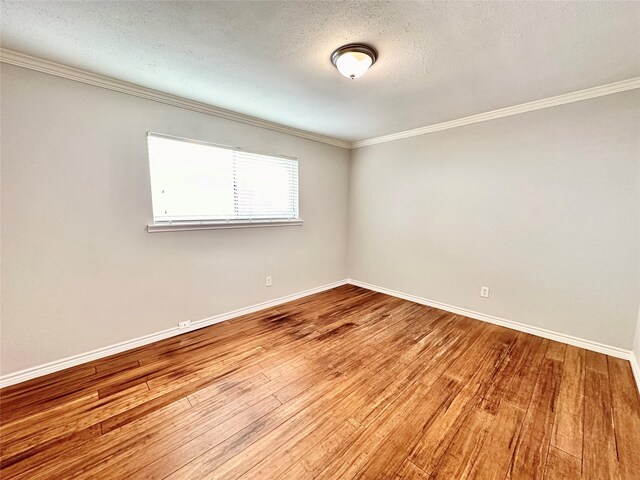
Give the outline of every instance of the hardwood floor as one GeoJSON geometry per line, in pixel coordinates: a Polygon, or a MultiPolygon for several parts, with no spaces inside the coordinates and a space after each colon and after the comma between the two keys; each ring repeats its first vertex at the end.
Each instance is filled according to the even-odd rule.
{"type": "Polygon", "coordinates": [[[640,479],[640,400],[628,362],[351,286],[339,288],[7,388],[0,392],[1,452],[2,479],[119,479],[129,478],[178,479],[218,478],[267,479],[466,479],[640,479]]]}

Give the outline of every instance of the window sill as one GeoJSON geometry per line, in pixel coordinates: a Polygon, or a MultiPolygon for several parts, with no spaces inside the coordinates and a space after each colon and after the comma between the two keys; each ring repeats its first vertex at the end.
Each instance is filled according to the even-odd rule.
{"type": "Polygon", "coordinates": [[[182,231],[205,230],[248,228],[277,227],[286,226],[299,226],[303,224],[303,220],[298,219],[294,220],[277,220],[255,221],[211,222],[181,222],[148,224],[147,229],[148,233],[182,231]]]}

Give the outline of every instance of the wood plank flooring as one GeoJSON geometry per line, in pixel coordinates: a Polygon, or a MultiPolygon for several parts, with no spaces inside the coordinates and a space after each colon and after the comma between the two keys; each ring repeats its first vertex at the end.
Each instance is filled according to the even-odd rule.
{"type": "Polygon", "coordinates": [[[345,286],[17,385],[0,391],[0,477],[7,479],[265,479],[634,479],[640,478],[640,400],[628,362],[572,347],[352,286],[345,286]]]}

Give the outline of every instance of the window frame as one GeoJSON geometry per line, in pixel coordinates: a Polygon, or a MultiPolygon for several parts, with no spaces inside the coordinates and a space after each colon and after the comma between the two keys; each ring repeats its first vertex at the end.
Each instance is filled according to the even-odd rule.
{"type": "MultiPolygon", "coordinates": [[[[178,136],[149,131],[146,135],[147,145],[147,154],[151,192],[153,188],[151,182],[151,162],[149,146],[149,136],[190,143],[258,155],[297,161],[298,167],[298,218],[284,219],[254,219],[250,220],[238,219],[218,220],[214,219],[206,220],[178,220],[156,221],[147,225],[147,231],[151,233],[156,232],[186,231],[220,229],[255,228],[262,227],[299,226],[303,225],[300,210],[300,196],[299,159],[295,157],[246,149],[241,147],[220,144],[178,136]]],[[[152,218],[153,216],[153,195],[151,195],[152,205],[152,218]]]]}

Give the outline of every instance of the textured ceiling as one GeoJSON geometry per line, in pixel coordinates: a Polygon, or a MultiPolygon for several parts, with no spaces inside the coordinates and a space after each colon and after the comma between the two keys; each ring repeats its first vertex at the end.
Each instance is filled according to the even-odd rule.
{"type": "Polygon", "coordinates": [[[2,47],[294,127],[350,141],[398,132],[603,84],[640,76],[640,2],[177,2],[2,2],[1,37],[2,47]],[[351,81],[339,75],[328,59],[334,48],[349,42],[367,42],[379,49],[379,60],[364,77],[351,81]]]}

